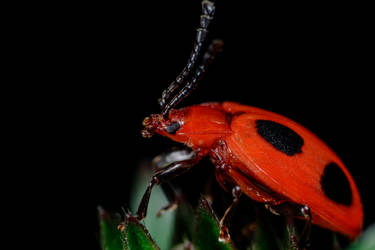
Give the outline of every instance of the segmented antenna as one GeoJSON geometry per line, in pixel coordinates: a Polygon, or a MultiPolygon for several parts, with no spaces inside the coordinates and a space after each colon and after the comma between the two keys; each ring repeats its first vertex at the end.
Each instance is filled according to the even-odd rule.
{"type": "Polygon", "coordinates": [[[177,77],[169,86],[168,88],[163,91],[161,97],[158,101],[161,109],[164,110],[168,99],[173,92],[181,85],[190,74],[194,68],[198,57],[200,53],[202,46],[206,38],[208,31],[208,27],[210,23],[213,18],[215,11],[215,7],[213,2],[206,0],[202,0],[202,14],[200,17],[200,25],[197,30],[196,37],[193,48],[187,63],[180,74],[177,77]]]}
{"type": "Polygon", "coordinates": [[[203,77],[206,72],[208,67],[213,61],[217,53],[221,51],[223,46],[223,40],[214,40],[209,47],[208,51],[204,55],[201,63],[196,70],[195,73],[182,89],[162,108],[162,114],[165,118],[170,109],[174,108],[180,101],[184,99],[195,89],[199,82],[203,77]]]}

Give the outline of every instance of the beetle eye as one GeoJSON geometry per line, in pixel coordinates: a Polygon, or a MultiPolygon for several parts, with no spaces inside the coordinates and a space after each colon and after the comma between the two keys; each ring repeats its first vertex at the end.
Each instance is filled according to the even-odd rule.
{"type": "Polygon", "coordinates": [[[171,124],[166,127],[166,132],[170,134],[175,134],[180,127],[180,124],[177,122],[172,122],[171,124]]]}

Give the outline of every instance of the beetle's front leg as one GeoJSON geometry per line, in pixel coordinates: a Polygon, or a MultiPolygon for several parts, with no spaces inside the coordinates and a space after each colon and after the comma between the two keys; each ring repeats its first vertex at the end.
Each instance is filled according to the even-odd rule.
{"type": "MultiPolygon", "coordinates": [[[[153,168],[158,170],[166,168],[169,165],[175,162],[191,159],[195,156],[195,152],[187,149],[174,149],[169,152],[167,152],[155,157],[152,162],[153,168]]],[[[157,214],[157,217],[161,216],[164,212],[173,210],[178,207],[179,200],[174,190],[169,181],[160,184],[161,187],[169,203],[165,206],[160,209],[157,214]]]]}
{"type": "Polygon", "coordinates": [[[197,152],[197,153],[193,154],[190,159],[183,160],[171,163],[166,167],[162,169],[157,171],[153,176],[143,196],[137,211],[137,219],[141,220],[146,217],[149,200],[153,186],[157,184],[166,183],[176,177],[186,172],[199,162],[203,156],[201,153],[197,152]]]}

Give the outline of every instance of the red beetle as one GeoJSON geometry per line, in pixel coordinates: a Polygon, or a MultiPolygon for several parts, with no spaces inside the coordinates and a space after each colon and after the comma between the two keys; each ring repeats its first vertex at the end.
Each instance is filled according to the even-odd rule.
{"type": "MultiPolygon", "coordinates": [[[[328,146],[310,131],[297,123],[281,115],[261,109],[232,102],[200,104],[176,110],[172,109],[180,100],[186,97],[195,86],[222,45],[221,41],[214,41],[190,80],[184,86],[180,87],[192,70],[206,34],[208,24],[214,14],[214,4],[209,1],[202,1],[203,15],[193,51],[186,67],[172,84],[163,93],[159,102],[162,109],[161,114],[152,115],[144,120],[143,136],[148,137],[156,133],[182,143],[192,149],[192,155],[183,151],[186,157],[181,160],[169,160],[169,165],[156,173],[149,185],[138,209],[138,219],[146,217],[147,205],[152,187],[156,184],[165,183],[172,178],[187,171],[205,156],[209,156],[216,167],[216,179],[223,188],[233,194],[234,201],[221,219],[222,239],[226,240],[225,218],[232,207],[237,204],[241,192],[256,201],[265,203],[267,208],[278,214],[294,208],[294,216],[328,229],[339,232],[351,238],[356,238],[362,230],[363,216],[361,199],[354,180],[341,160],[328,146]],[[170,97],[179,87],[180,91],[171,98],[170,97]]],[[[173,201],[167,208],[172,207],[173,201]]]]}

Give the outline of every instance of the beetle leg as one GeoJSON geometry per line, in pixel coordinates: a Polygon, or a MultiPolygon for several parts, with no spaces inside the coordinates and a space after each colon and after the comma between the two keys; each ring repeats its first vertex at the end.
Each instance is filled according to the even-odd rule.
{"type": "Polygon", "coordinates": [[[157,213],[157,217],[160,217],[164,212],[168,211],[172,211],[177,208],[179,201],[177,196],[170,183],[168,182],[164,183],[161,183],[161,187],[163,191],[166,196],[169,203],[165,206],[160,209],[157,213]]]}
{"type": "Polygon", "coordinates": [[[233,201],[231,205],[227,208],[221,220],[219,225],[220,227],[220,232],[219,239],[217,239],[221,242],[229,242],[230,238],[230,234],[229,234],[227,226],[227,222],[230,217],[230,216],[237,205],[239,201],[240,195],[241,197],[242,192],[239,186],[235,186],[232,190],[233,201]]]}
{"type": "Polygon", "coordinates": [[[152,160],[152,164],[153,168],[158,170],[162,169],[175,162],[176,162],[193,158],[195,153],[194,151],[186,149],[178,149],[174,148],[169,151],[161,154],[157,156],[152,160]]]}
{"type": "Polygon", "coordinates": [[[166,183],[170,180],[186,172],[199,162],[202,157],[201,153],[196,153],[189,159],[175,162],[171,163],[166,167],[157,171],[153,176],[143,196],[137,211],[137,218],[140,220],[146,217],[149,200],[153,186],[156,184],[166,183]]]}
{"type": "Polygon", "coordinates": [[[304,205],[300,207],[300,211],[306,221],[304,228],[300,237],[299,244],[299,249],[305,249],[309,244],[309,236],[310,236],[312,220],[310,208],[306,205],[304,205]]]}
{"type": "MultiPolygon", "coordinates": [[[[174,149],[169,152],[165,153],[155,157],[152,162],[153,168],[158,170],[162,169],[175,162],[190,159],[194,156],[195,152],[190,150],[184,149],[174,149]]],[[[179,200],[178,199],[175,192],[171,186],[170,182],[164,182],[166,183],[161,183],[161,187],[167,198],[169,203],[165,206],[160,209],[157,214],[158,217],[162,215],[165,211],[171,211],[177,208],[179,200]]]]}
{"type": "Polygon", "coordinates": [[[300,250],[305,249],[309,244],[309,237],[311,229],[312,219],[311,212],[309,206],[286,201],[285,202],[281,201],[278,205],[265,204],[265,207],[273,213],[277,215],[284,215],[287,219],[289,225],[293,222],[289,222],[295,217],[303,219],[306,221],[302,232],[299,238],[299,241],[297,241],[295,236],[291,241],[296,249],[300,250]]]}

